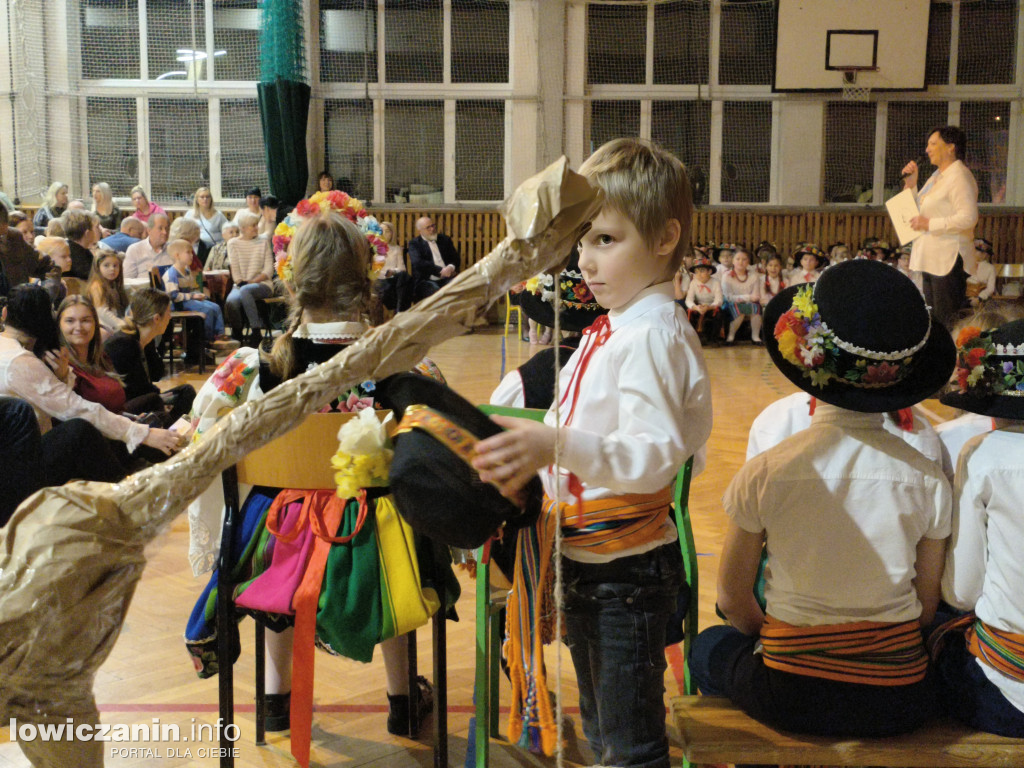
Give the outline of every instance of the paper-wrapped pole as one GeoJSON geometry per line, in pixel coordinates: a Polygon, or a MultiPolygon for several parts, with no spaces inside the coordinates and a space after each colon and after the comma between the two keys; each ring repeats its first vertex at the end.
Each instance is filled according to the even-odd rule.
{"type": "MultiPolygon", "coordinates": [[[[92,693],[92,677],[113,646],[145,562],[143,548],[221,472],[245,454],[283,434],[355,384],[410,369],[435,344],[464,332],[511,286],[553,266],[566,255],[600,205],[599,193],[562,158],[522,185],[505,205],[509,236],[486,257],[435,294],[374,329],[323,365],[274,389],[265,397],[238,408],[207,434],[206,438],[164,463],[135,474],[116,484],[75,482],[59,488],[46,488],[26,500],[0,533],[0,722],[14,716],[25,722],[63,721],[65,716],[96,717],[92,693]]],[[[84,746],[75,765],[91,765],[84,746]]]]}

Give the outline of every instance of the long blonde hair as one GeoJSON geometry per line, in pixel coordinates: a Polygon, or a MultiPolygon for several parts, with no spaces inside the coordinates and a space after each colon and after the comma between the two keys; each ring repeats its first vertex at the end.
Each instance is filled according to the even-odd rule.
{"type": "Polygon", "coordinates": [[[211,195],[211,201],[210,216],[206,218],[213,218],[218,212],[213,203],[212,193],[209,188],[204,186],[197,189],[193,197],[193,213],[197,218],[202,215],[202,210],[198,201],[201,193],[206,193],[211,195]]]}
{"type": "Polygon", "coordinates": [[[134,290],[129,303],[130,314],[126,313],[125,321],[122,331],[129,334],[139,334],[139,330],[165,313],[171,303],[170,297],[162,291],[147,287],[134,290]]]}
{"type": "Polygon", "coordinates": [[[368,276],[371,254],[368,242],[355,224],[336,213],[326,212],[301,224],[289,245],[293,277],[293,294],[291,298],[288,330],[275,341],[270,358],[271,371],[282,378],[288,378],[297,374],[292,336],[301,323],[304,311],[325,313],[337,318],[347,316],[360,317],[368,298],[370,282],[368,276]]]}
{"type": "Polygon", "coordinates": [[[99,189],[103,204],[108,209],[105,211],[100,211],[95,199],[93,199],[92,212],[98,215],[107,216],[114,212],[115,207],[113,201],[112,188],[105,182],[98,182],[93,185],[93,189],[99,189]]]}
{"type": "MultiPolygon", "coordinates": [[[[43,200],[43,205],[52,212],[58,209],[56,197],[61,189],[68,190],[68,185],[59,181],[55,181],[50,185],[45,194],[43,200]]],[[[64,210],[63,208],[58,210],[64,210]]]]}
{"type": "Polygon", "coordinates": [[[89,276],[88,287],[89,294],[95,307],[107,307],[122,317],[128,306],[128,297],[124,285],[123,263],[119,254],[109,251],[100,251],[93,261],[89,276]],[[119,265],[118,275],[113,281],[107,280],[100,271],[100,266],[108,259],[115,259],[119,265]]]}

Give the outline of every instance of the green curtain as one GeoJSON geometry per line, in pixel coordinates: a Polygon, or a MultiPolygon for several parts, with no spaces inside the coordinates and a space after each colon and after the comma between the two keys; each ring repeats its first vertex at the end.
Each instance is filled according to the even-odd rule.
{"type": "Polygon", "coordinates": [[[306,130],[311,90],[304,80],[304,38],[301,0],[261,0],[262,14],[260,49],[261,81],[258,87],[258,98],[270,189],[285,205],[294,205],[304,197],[308,176],[308,162],[306,150],[306,130]]]}
{"type": "Polygon", "coordinates": [[[304,83],[281,79],[271,82],[258,83],[258,99],[269,181],[271,192],[287,205],[293,206],[304,197],[308,178],[308,166],[306,142],[306,133],[311,91],[310,87],[304,83]]]}

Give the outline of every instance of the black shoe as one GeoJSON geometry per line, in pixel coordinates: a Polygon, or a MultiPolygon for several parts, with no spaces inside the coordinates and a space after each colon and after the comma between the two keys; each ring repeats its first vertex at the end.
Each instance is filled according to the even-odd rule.
{"type": "Polygon", "coordinates": [[[264,726],[266,732],[279,732],[288,730],[290,726],[290,692],[281,694],[266,694],[266,713],[264,726]]]}
{"type": "MultiPolygon", "coordinates": [[[[415,738],[419,733],[410,733],[410,697],[406,695],[388,695],[389,711],[387,722],[387,729],[390,734],[415,738]]],[[[422,676],[418,676],[417,681],[417,690],[418,724],[421,725],[424,717],[433,710],[433,689],[430,683],[422,676]]]]}

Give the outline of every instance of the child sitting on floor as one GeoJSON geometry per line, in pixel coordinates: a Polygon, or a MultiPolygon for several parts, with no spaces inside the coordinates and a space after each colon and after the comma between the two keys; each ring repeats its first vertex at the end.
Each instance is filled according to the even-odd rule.
{"type": "Polygon", "coordinates": [[[812,244],[802,244],[794,254],[794,260],[798,261],[799,266],[790,273],[789,284],[793,286],[816,282],[821,274],[820,270],[823,266],[824,256],[820,248],[812,244]]]}
{"type": "Polygon", "coordinates": [[[785,289],[765,309],[766,345],[774,363],[789,380],[819,401],[810,426],[747,462],[731,482],[723,500],[728,523],[718,576],[718,605],[732,626],[714,626],[700,633],[691,651],[690,668],[703,694],[728,696],[750,716],[783,730],[832,736],[883,736],[913,730],[936,712],[936,692],[921,634],[935,614],[951,507],[951,489],[938,464],[883,429],[881,414],[913,406],[945,384],[953,367],[956,349],[944,327],[932,323],[923,298],[910,281],[883,264],[852,260],[828,269],[816,284],[785,289]],[[759,606],[753,590],[762,552],[767,547],[765,610],[759,606]]]}
{"type": "Polygon", "coordinates": [[[535,636],[543,628],[528,621],[544,606],[544,590],[529,577],[547,573],[552,556],[549,526],[561,525],[568,539],[562,561],[566,635],[577,675],[583,728],[598,761],[605,765],[639,765],[668,768],[669,755],[664,704],[665,631],[684,583],[676,529],[669,519],[672,481],[678,469],[707,441],[711,427],[710,382],[696,336],[673,299],[672,277],[689,245],[692,208],[689,184],[680,160],[648,141],[619,138],[600,147],[579,170],[604,191],[606,203],[581,239],[579,267],[596,300],[610,312],[591,326],[559,377],[561,423],[557,430],[554,405],[542,424],[521,419],[493,417],[509,430],[479,442],[473,463],[483,481],[494,483],[507,497],[515,497],[539,471],[546,492],[544,513],[536,526],[520,531],[515,584],[508,605],[510,637],[506,647],[515,691],[509,728],[512,740],[539,744],[548,755],[555,751],[556,731],[535,636]],[[559,468],[553,468],[556,439],[560,441],[559,468]]]}
{"type": "Polygon", "coordinates": [[[733,268],[722,278],[722,287],[725,308],[730,319],[726,344],[730,345],[734,343],[736,334],[745,319],[749,319],[752,344],[762,345],[760,336],[761,328],[760,278],[756,271],[751,268],[749,252],[741,248],[733,254],[733,268]]]}

